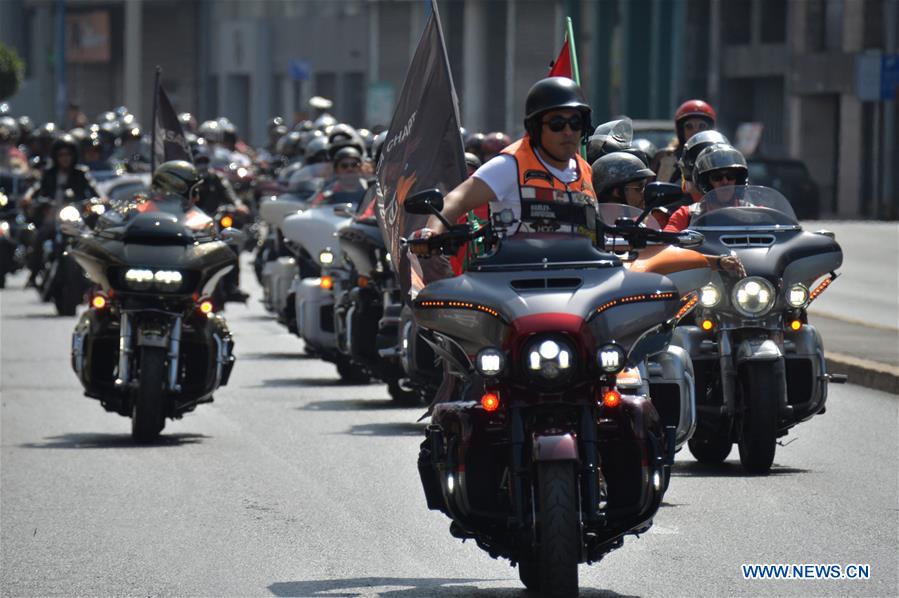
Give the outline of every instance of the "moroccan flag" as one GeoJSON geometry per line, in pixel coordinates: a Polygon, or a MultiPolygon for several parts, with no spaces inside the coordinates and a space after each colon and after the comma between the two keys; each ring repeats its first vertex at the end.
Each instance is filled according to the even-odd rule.
{"type": "Polygon", "coordinates": [[[435,257],[419,260],[401,246],[400,239],[425,226],[428,216],[408,214],[402,209],[406,196],[435,187],[446,193],[462,182],[466,174],[463,145],[459,127],[458,102],[452,79],[436,2],[432,0],[431,13],[408,70],[388,131],[377,170],[377,218],[394,266],[394,270],[406,298],[413,296],[425,283],[452,275],[448,259],[435,257]]]}
{"type": "Polygon", "coordinates": [[[193,161],[190,147],[185,138],[181,125],[164,89],[159,81],[160,71],[157,69],[155,91],[152,138],[153,152],[153,160],[152,169],[163,162],[171,160],[180,160],[193,161]]]}
{"type": "Polygon", "coordinates": [[[567,37],[565,41],[558,57],[552,65],[548,76],[553,77],[558,76],[572,79],[573,77],[571,56],[569,48],[569,43],[567,37]]]}

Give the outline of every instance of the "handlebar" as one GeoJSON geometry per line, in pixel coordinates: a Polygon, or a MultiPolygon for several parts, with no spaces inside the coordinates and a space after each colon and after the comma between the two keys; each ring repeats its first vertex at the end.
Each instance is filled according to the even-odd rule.
{"type": "Polygon", "coordinates": [[[475,239],[489,235],[489,227],[483,227],[476,230],[472,230],[469,224],[458,224],[452,226],[448,232],[422,239],[411,239],[401,238],[401,245],[412,247],[413,246],[426,246],[428,250],[429,255],[437,252],[448,256],[455,255],[464,244],[475,239]]]}

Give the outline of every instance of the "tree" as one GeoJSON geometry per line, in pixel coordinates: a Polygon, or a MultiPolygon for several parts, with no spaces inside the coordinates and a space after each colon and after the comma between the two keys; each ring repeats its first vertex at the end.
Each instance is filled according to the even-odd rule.
{"type": "Polygon", "coordinates": [[[17,92],[24,78],[24,63],[14,50],[0,43],[0,101],[8,99],[17,92]]]}

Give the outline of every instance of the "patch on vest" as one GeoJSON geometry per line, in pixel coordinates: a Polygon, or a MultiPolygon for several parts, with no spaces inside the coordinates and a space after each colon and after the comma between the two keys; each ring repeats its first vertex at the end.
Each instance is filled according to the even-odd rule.
{"type": "Polygon", "coordinates": [[[546,181],[552,184],[553,180],[551,175],[545,171],[535,170],[527,170],[524,174],[524,183],[532,179],[537,179],[546,181]]]}

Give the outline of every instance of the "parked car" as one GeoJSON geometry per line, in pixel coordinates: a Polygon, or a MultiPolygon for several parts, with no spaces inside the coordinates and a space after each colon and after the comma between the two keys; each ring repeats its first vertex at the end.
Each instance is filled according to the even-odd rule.
{"type": "Polygon", "coordinates": [[[801,160],[765,158],[752,156],[748,159],[749,177],[750,184],[774,188],[789,199],[798,219],[818,219],[820,212],[819,187],[811,177],[805,164],[801,160]]]}

